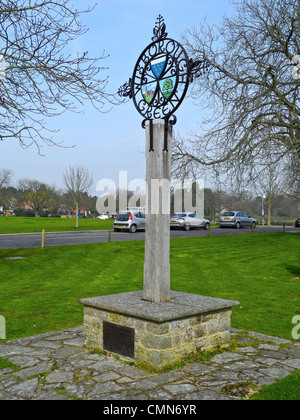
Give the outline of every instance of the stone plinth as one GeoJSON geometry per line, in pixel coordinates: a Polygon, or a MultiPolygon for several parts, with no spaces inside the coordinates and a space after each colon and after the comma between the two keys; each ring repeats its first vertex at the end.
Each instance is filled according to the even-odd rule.
{"type": "Polygon", "coordinates": [[[227,346],[230,340],[231,308],[240,304],[238,302],[172,291],[170,302],[156,304],[143,299],[143,291],[122,294],[84,299],[79,301],[84,307],[85,347],[92,349],[107,350],[107,343],[111,337],[105,337],[109,330],[117,336],[115,353],[120,357],[142,363],[159,368],[173,363],[195,353],[227,346]]]}

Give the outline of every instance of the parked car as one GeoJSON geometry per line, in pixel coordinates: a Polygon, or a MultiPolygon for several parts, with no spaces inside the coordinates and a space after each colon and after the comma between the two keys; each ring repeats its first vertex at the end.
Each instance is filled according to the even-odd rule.
{"type": "Polygon", "coordinates": [[[145,212],[141,210],[124,210],[126,211],[121,211],[117,216],[113,225],[115,233],[121,230],[128,231],[132,233],[134,233],[139,230],[145,230],[146,223],[145,212]]]}
{"type": "Polygon", "coordinates": [[[188,231],[192,228],[203,228],[206,230],[208,229],[210,225],[210,221],[206,219],[202,218],[195,213],[189,213],[183,212],[185,213],[177,213],[172,216],[170,220],[170,227],[173,228],[180,228],[185,230],[188,231]]]}
{"type": "Polygon", "coordinates": [[[239,211],[230,211],[223,213],[220,218],[220,226],[221,228],[226,227],[234,227],[238,229],[245,226],[256,227],[257,223],[257,220],[251,217],[247,214],[243,212],[239,211]]]}
{"type": "Polygon", "coordinates": [[[297,218],[295,222],[295,227],[300,227],[300,218],[297,218]]]}
{"type": "Polygon", "coordinates": [[[104,220],[109,219],[109,216],[106,214],[101,214],[103,215],[99,215],[97,218],[97,219],[101,219],[104,220]]]}

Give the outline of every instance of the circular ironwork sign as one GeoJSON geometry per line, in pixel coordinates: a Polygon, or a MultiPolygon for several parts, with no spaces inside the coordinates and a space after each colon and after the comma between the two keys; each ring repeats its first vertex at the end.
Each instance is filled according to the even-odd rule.
{"type": "Polygon", "coordinates": [[[199,77],[207,70],[208,66],[207,62],[203,61],[195,61],[189,58],[185,50],[181,44],[174,40],[169,38],[166,32],[166,26],[163,18],[159,15],[154,31],[154,36],[151,44],[147,46],[140,56],[135,66],[132,78],[119,89],[119,95],[133,99],[135,107],[145,120],[166,119],[171,123],[175,124],[176,120],[174,113],[180,106],[186,95],[190,83],[195,77],[199,77]]]}

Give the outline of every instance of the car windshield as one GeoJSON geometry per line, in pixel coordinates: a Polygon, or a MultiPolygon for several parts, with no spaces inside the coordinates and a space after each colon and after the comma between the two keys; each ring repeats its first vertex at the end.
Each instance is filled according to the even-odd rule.
{"type": "Polygon", "coordinates": [[[226,212],[221,215],[223,216],[234,216],[234,213],[232,212],[226,212]]]}
{"type": "Polygon", "coordinates": [[[177,213],[172,216],[173,217],[186,217],[186,214],[184,213],[177,213]]]}

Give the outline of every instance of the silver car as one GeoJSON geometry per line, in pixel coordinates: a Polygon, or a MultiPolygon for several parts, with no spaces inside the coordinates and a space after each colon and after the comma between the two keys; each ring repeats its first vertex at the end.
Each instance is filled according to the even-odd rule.
{"type": "Polygon", "coordinates": [[[122,230],[127,231],[134,233],[139,230],[145,230],[146,221],[145,216],[145,212],[142,210],[133,210],[127,209],[129,210],[122,211],[118,214],[115,220],[113,225],[115,233],[122,230]]]}
{"type": "Polygon", "coordinates": [[[192,228],[203,228],[207,231],[210,225],[210,221],[201,217],[194,213],[182,212],[184,213],[177,213],[172,216],[170,220],[170,227],[173,228],[180,228],[185,230],[188,231],[192,228]]]}
{"type": "Polygon", "coordinates": [[[238,229],[242,227],[247,226],[255,228],[257,224],[257,220],[251,217],[247,214],[243,212],[239,211],[229,211],[224,213],[223,213],[220,218],[220,226],[221,228],[226,227],[234,227],[238,229]]]}

